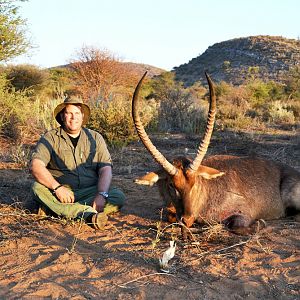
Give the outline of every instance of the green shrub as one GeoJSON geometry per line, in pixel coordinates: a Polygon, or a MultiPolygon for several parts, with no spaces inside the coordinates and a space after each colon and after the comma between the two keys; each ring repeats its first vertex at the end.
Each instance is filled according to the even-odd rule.
{"type": "Polygon", "coordinates": [[[155,114],[155,120],[152,120],[151,125],[151,129],[154,122],[158,131],[162,131],[175,132],[198,133],[204,118],[203,115],[204,109],[199,103],[199,99],[204,98],[207,91],[204,87],[197,83],[188,88],[184,87],[182,82],[175,81],[175,74],[170,72],[165,72],[151,80],[149,84],[150,88],[149,94],[146,98],[155,100],[157,103],[157,111],[155,114]]]}
{"type": "Polygon", "coordinates": [[[230,94],[233,88],[233,86],[223,81],[220,82],[220,83],[215,86],[216,96],[219,97],[225,97],[229,94],[230,94]]]}
{"type": "Polygon", "coordinates": [[[49,70],[50,75],[49,79],[48,94],[51,99],[56,98],[60,98],[62,99],[66,94],[70,95],[76,92],[76,84],[74,81],[74,70],[73,72],[70,68],[64,67],[57,67],[49,70]]]}
{"type": "Polygon", "coordinates": [[[33,128],[35,122],[33,121],[34,115],[32,111],[32,107],[28,97],[24,92],[20,91],[15,91],[6,79],[3,74],[0,78],[0,112],[1,110],[0,119],[0,133],[9,137],[15,140],[19,140],[23,139],[26,135],[30,133],[33,128]]]}
{"type": "Polygon", "coordinates": [[[0,78],[0,134],[7,136],[13,139],[16,143],[29,142],[36,140],[40,135],[40,134],[46,130],[58,126],[53,116],[53,111],[56,105],[63,101],[60,99],[40,101],[38,96],[35,100],[28,96],[28,92],[21,90],[16,91],[11,85],[9,81],[8,81],[3,74],[0,78]]]}
{"type": "MultiPolygon", "coordinates": [[[[137,137],[134,125],[133,124],[131,112],[131,104],[130,100],[115,99],[111,101],[102,101],[96,104],[91,104],[91,116],[87,127],[95,130],[101,133],[109,145],[119,147],[125,145],[131,141],[136,139],[137,137]]],[[[147,105],[143,105],[144,109],[142,109],[141,116],[142,121],[145,127],[149,123],[152,117],[152,111],[151,106],[147,105]]]]}
{"type": "Polygon", "coordinates": [[[287,107],[288,110],[293,112],[295,119],[295,121],[300,121],[300,100],[296,101],[294,101],[288,104],[287,107]]]}
{"type": "Polygon", "coordinates": [[[257,80],[248,84],[246,88],[248,89],[250,93],[250,97],[249,100],[253,108],[258,108],[258,109],[265,104],[265,102],[269,100],[269,90],[268,86],[264,83],[258,80],[257,80]]]}
{"type": "Polygon", "coordinates": [[[218,114],[217,118],[221,120],[225,126],[228,120],[234,120],[243,118],[247,113],[250,108],[250,104],[247,100],[249,97],[249,93],[245,88],[241,87],[232,87],[227,86],[227,92],[220,95],[218,99],[218,114]]]}
{"type": "Polygon", "coordinates": [[[53,112],[55,108],[58,104],[62,103],[64,99],[63,98],[49,99],[41,100],[41,98],[37,97],[33,103],[34,110],[36,114],[36,116],[37,126],[43,131],[58,127],[59,125],[55,119],[53,115],[53,112]]]}
{"type": "Polygon", "coordinates": [[[186,113],[185,120],[182,124],[181,126],[181,130],[185,133],[196,134],[198,134],[204,131],[206,123],[208,110],[208,103],[203,101],[203,105],[202,106],[194,105],[191,106],[186,113]]]}
{"type": "MultiPolygon", "coordinates": [[[[246,116],[238,116],[234,119],[229,119],[222,123],[222,128],[229,128],[233,129],[237,131],[242,130],[250,130],[254,128],[264,129],[264,124],[259,121],[259,119],[254,119],[250,117],[246,116]]],[[[221,123],[219,122],[218,122],[219,124],[221,123]]]]}
{"type": "Polygon", "coordinates": [[[48,70],[41,69],[36,66],[32,65],[25,64],[23,65],[13,65],[8,67],[6,71],[7,75],[7,78],[10,82],[15,91],[29,91],[30,95],[34,94],[35,95],[40,94],[46,87],[48,82],[49,74],[48,70]]]}
{"type": "Polygon", "coordinates": [[[230,61],[226,61],[228,60],[224,61],[222,65],[222,69],[227,70],[231,67],[231,65],[230,61]]]}
{"type": "Polygon", "coordinates": [[[294,124],[295,122],[295,118],[293,112],[288,110],[287,105],[278,100],[278,101],[273,102],[269,109],[270,121],[276,124],[294,124]]]}

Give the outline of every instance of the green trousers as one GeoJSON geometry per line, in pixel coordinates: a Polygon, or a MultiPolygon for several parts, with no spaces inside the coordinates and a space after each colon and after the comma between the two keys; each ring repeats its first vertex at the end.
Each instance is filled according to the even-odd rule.
{"type": "MultiPolygon", "coordinates": [[[[97,186],[94,186],[77,190],[73,190],[75,198],[75,202],[70,204],[61,203],[52,193],[48,188],[38,182],[34,182],[32,186],[32,191],[34,196],[34,200],[38,202],[46,207],[57,215],[62,216],[68,218],[81,218],[86,219],[90,215],[97,212],[92,206],[94,197],[97,193],[97,186]]],[[[123,192],[119,189],[112,186],[109,190],[109,197],[104,208],[104,212],[107,214],[115,212],[119,210],[123,205],[125,201],[125,196],[123,192]]]]}

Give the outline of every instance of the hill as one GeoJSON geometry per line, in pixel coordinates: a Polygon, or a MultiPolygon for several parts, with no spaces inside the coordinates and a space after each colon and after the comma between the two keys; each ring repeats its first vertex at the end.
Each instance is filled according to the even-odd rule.
{"type": "Polygon", "coordinates": [[[166,70],[149,65],[145,64],[129,62],[123,62],[127,67],[130,70],[139,77],[140,77],[145,73],[143,72],[147,71],[147,76],[151,78],[155,76],[157,76],[164,72],[166,72],[166,70]]]}
{"type": "Polygon", "coordinates": [[[254,72],[256,77],[267,81],[272,80],[279,82],[283,81],[290,69],[296,66],[300,66],[300,40],[290,39],[277,36],[252,36],[243,38],[237,38],[215,44],[211,46],[201,55],[191,60],[187,63],[174,68],[173,71],[176,75],[176,79],[182,81],[187,87],[197,81],[206,82],[204,72],[207,70],[216,82],[224,81],[236,85],[242,84],[250,76],[250,72],[254,72]]]}
{"type": "MultiPolygon", "coordinates": [[[[128,71],[130,71],[130,73],[136,75],[137,77],[141,77],[147,70],[147,76],[151,78],[155,76],[157,76],[164,72],[166,72],[166,70],[150,65],[146,64],[129,62],[120,62],[121,64],[126,66],[128,71]]],[[[71,68],[71,64],[64,64],[66,65],[61,65],[49,68],[49,70],[53,69],[57,69],[61,68],[62,69],[67,68],[71,68]]]]}

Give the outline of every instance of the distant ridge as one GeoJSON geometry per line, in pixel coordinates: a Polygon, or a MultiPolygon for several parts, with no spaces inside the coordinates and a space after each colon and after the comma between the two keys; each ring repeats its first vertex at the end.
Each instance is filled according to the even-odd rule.
{"type": "Polygon", "coordinates": [[[216,82],[224,81],[236,85],[243,84],[249,76],[249,70],[255,71],[255,77],[266,81],[271,80],[278,82],[282,82],[290,69],[296,66],[300,66],[300,40],[290,39],[278,36],[252,36],[243,38],[237,38],[215,44],[211,46],[201,55],[191,60],[187,63],[174,68],[173,71],[176,75],[176,79],[183,82],[186,86],[190,86],[197,81],[206,82],[204,72],[207,71],[216,82]]]}
{"type": "MultiPolygon", "coordinates": [[[[127,70],[129,70],[138,77],[141,77],[147,70],[147,77],[149,77],[151,78],[159,75],[166,71],[166,70],[153,66],[145,64],[140,63],[126,62],[119,62],[124,65],[129,69],[127,70]]],[[[66,68],[71,68],[71,64],[64,64],[66,65],[61,65],[49,68],[49,69],[66,68]]]]}
{"type": "Polygon", "coordinates": [[[124,64],[133,72],[139,77],[141,77],[147,70],[147,76],[151,78],[159,75],[166,71],[166,70],[149,65],[140,63],[126,62],[121,62],[124,64]]]}

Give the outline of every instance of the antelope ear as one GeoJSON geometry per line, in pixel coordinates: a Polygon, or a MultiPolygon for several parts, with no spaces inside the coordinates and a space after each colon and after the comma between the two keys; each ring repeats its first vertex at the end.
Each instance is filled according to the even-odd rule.
{"type": "Polygon", "coordinates": [[[217,177],[223,176],[225,173],[213,168],[201,165],[198,169],[196,173],[206,179],[213,179],[217,177]]]}
{"type": "Polygon", "coordinates": [[[142,185],[146,185],[153,186],[160,178],[159,174],[154,172],[150,172],[145,175],[139,178],[135,179],[135,183],[142,185]]]}

